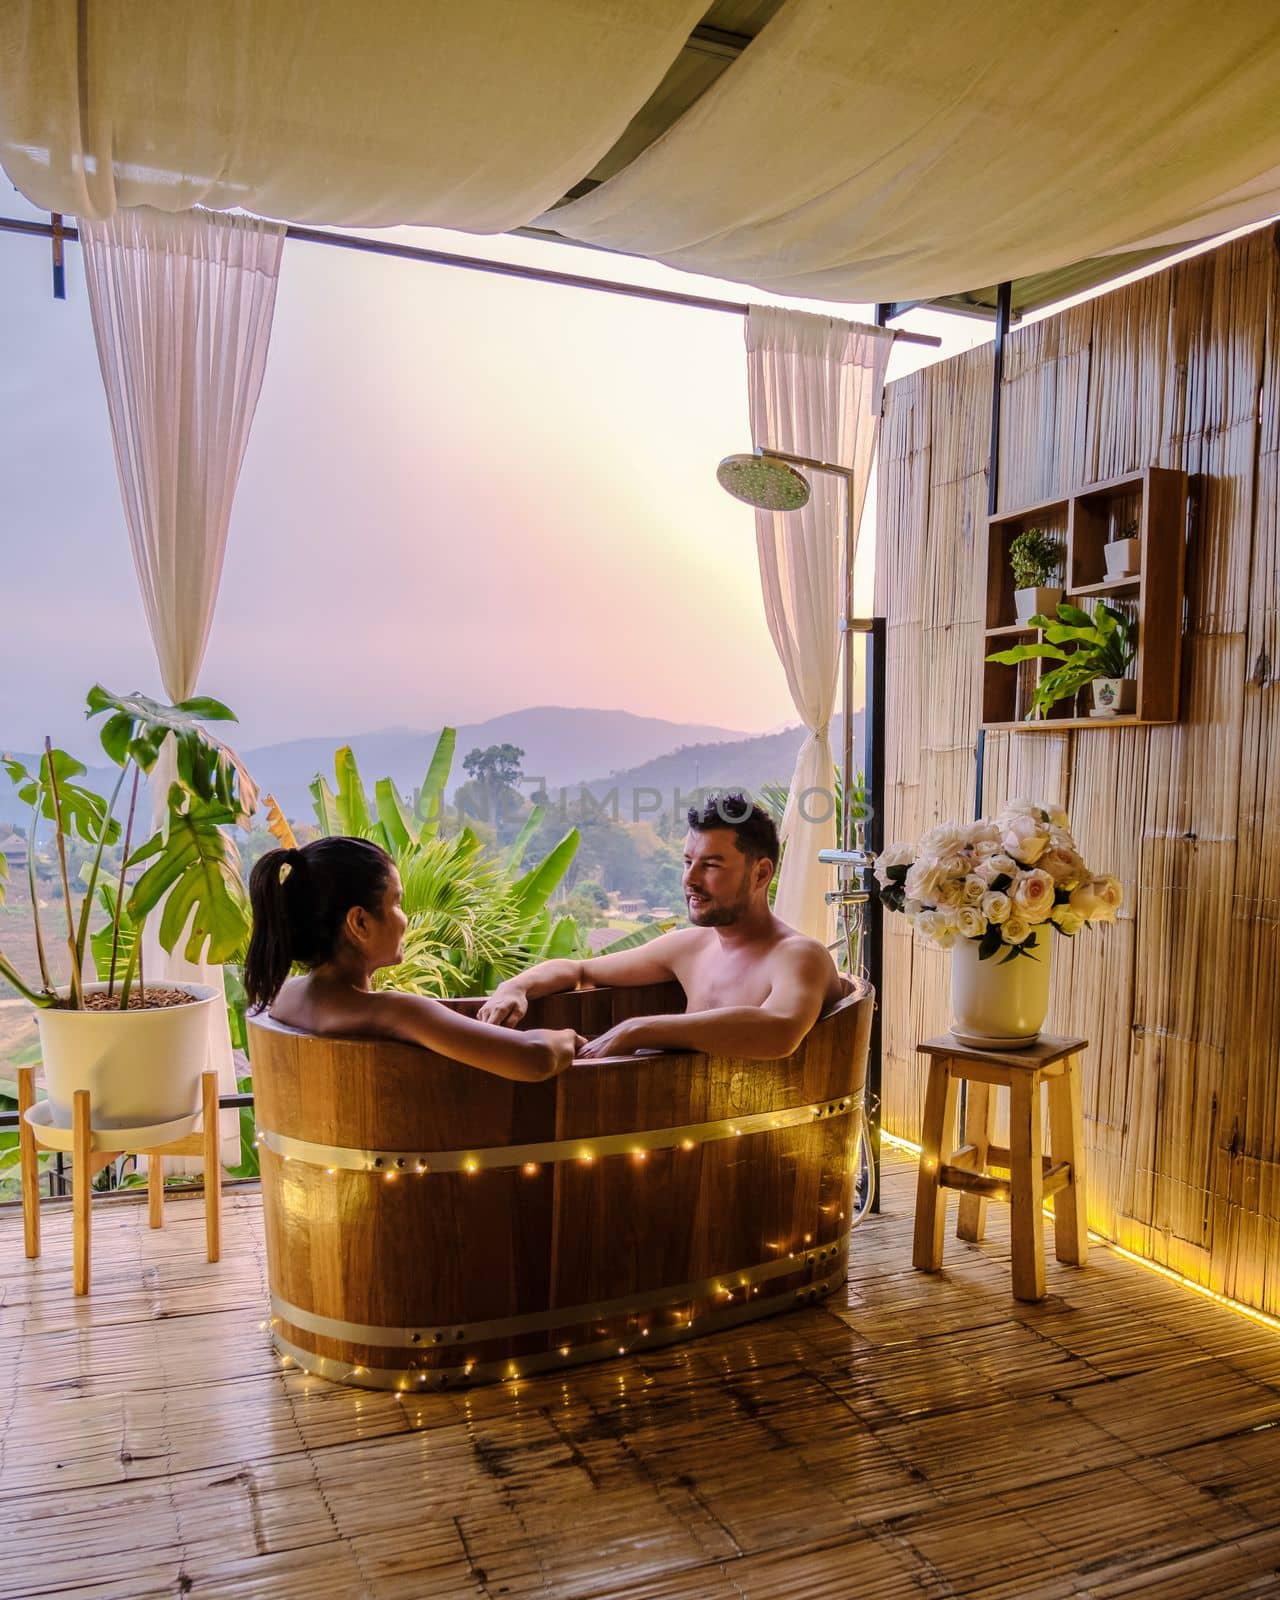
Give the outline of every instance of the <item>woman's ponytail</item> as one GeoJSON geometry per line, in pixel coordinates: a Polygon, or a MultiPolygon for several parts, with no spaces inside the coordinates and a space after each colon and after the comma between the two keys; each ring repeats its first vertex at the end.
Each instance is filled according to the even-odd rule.
{"type": "Polygon", "coordinates": [[[244,969],[244,987],[249,1006],[256,1012],[268,1006],[281,988],[298,956],[297,919],[292,910],[302,886],[300,880],[306,869],[299,850],[273,849],[260,858],[251,871],[249,888],[252,916],[252,931],[244,969]]]}

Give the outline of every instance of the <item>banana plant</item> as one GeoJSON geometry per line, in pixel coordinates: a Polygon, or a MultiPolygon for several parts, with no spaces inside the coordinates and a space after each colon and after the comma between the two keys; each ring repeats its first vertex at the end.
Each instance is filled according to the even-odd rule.
{"type": "MultiPolygon", "coordinates": [[[[543,861],[521,874],[524,854],[545,813],[535,806],[514,844],[503,854],[488,850],[470,827],[447,839],[440,834],[441,798],[448,783],[455,747],[455,731],[448,727],[440,735],[414,806],[410,806],[388,777],[376,781],[372,800],[350,747],[336,751],[333,784],[319,775],[310,787],[320,833],[370,838],[395,858],[403,884],[403,906],[409,920],[402,963],[378,972],[376,986],[438,996],[461,996],[487,992],[498,982],[538,960],[589,952],[574,918],[553,916],[548,904],[571,866],[579,845],[578,830],[569,830],[543,861]]],[[[282,843],[287,822],[275,823],[269,810],[269,826],[282,843]]]]}
{"type": "Polygon", "coordinates": [[[1057,606],[1058,620],[1054,621],[1039,613],[1031,617],[1029,625],[1041,631],[1042,639],[988,655],[987,661],[1003,665],[1017,665],[1029,660],[1053,660],[1060,664],[1040,677],[1033,692],[1032,706],[1026,721],[1045,716],[1055,703],[1073,696],[1098,677],[1121,678],[1136,655],[1135,623],[1126,613],[1099,601],[1091,614],[1065,601],[1057,606]]]}
{"type": "Polygon", "coordinates": [[[45,753],[34,774],[11,757],[2,762],[21,799],[33,808],[27,850],[40,986],[26,984],[1,954],[0,974],[37,1006],[59,1003],[51,978],[35,883],[36,830],[41,821],[52,821],[62,882],[71,975],[67,1005],[83,1009],[82,971],[90,944],[89,921],[98,893],[104,850],[121,838],[122,825],[114,812],[127,777],[132,780],[118,885],[102,902],[109,911],[109,942],[95,935],[94,962],[106,954],[108,993],[113,993],[117,971],[123,965],[120,1008],[128,1007],[135,973],[140,972],[141,932],[146,916],[165,900],[160,929],[160,944],[171,953],[189,925],[184,953],[188,960],[222,960],[242,946],[248,929],[248,903],[240,877],[238,854],[224,827],[247,820],[257,804],[257,789],[234,751],[203,728],[202,722],[234,720],[234,714],[220,702],[203,696],[170,706],[138,694],[120,696],[96,684],[87,695],[87,716],[107,715],[99,733],[104,752],[120,771],[107,799],[75,781],[86,767],[45,739],[45,753]],[[132,849],[140,776],[154,771],[164,742],[172,740],[176,777],[167,791],[165,826],[136,850],[132,849]],[[93,848],[78,916],[73,905],[66,853],[67,838],[77,838],[93,848]],[[128,868],[150,863],[130,895],[124,894],[128,868]]]}

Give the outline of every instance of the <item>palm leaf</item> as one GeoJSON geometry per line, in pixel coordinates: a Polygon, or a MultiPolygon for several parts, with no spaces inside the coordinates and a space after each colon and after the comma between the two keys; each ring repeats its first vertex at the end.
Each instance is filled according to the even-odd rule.
{"type": "Polygon", "coordinates": [[[576,829],[572,829],[557,844],[541,864],[518,880],[513,888],[521,917],[526,920],[540,910],[562,880],[572,862],[578,848],[580,836],[576,829]]]}
{"type": "Polygon", "coordinates": [[[456,729],[446,726],[440,733],[419,794],[415,813],[422,825],[421,836],[433,836],[438,832],[440,816],[443,809],[443,798],[454,757],[456,742],[456,729]]]}

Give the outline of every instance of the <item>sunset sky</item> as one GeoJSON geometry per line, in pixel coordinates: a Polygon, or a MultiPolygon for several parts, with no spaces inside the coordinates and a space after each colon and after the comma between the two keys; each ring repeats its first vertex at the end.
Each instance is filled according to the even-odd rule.
{"type": "MultiPolygon", "coordinates": [[[[397,725],[425,729],[542,703],[605,707],[757,731],[797,720],[763,620],[750,513],[718,489],[713,469],[723,455],[749,447],[742,320],[734,317],[293,243],[286,246],[265,383],[237,496],[219,606],[199,687],[239,711],[242,748],[304,735],[341,735],[397,725]]],[[[51,300],[48,242],[0,234],[0,408],[4,627],[0,631],[0,746],[29,750],[44,733],[89,751],[80,715],[89,684],[161,692],[128,551],[78,247],[68,246],[68,302],[51,300]]],[[[745,301],[748,292],[626,258],[510,237],[492,239],[405,229],[399,235],[437,248],[548,264],[581,274],[691,288],[745,301]]],[[[984,324],[918,314],[912,325],[944,332],[950,352],[990,336],[984,324]]],[[[895,352],[891,377],[939,354],[904,345],[895,352]]],[[[0,198],[0,214],[36,215],[14,192],[0,198]]],[[[868,321],[869,307],[826,308],[868,321]]]]}

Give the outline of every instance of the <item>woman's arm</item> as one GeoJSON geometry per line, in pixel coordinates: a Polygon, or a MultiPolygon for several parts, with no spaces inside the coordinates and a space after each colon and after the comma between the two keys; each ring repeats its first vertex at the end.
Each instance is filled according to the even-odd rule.
{"type": "Polygon", "coordinates": [[[582,1038],[570,1029],[536,1029],[521,1031],[495,1026],[458,1014],[434,999],[396,992],[371,993],[367,1019],[373,1032],[417,1045],[492,1074],[514,1081],[540,1082],[558,1074],[571,1064],[582,1038]]]}

